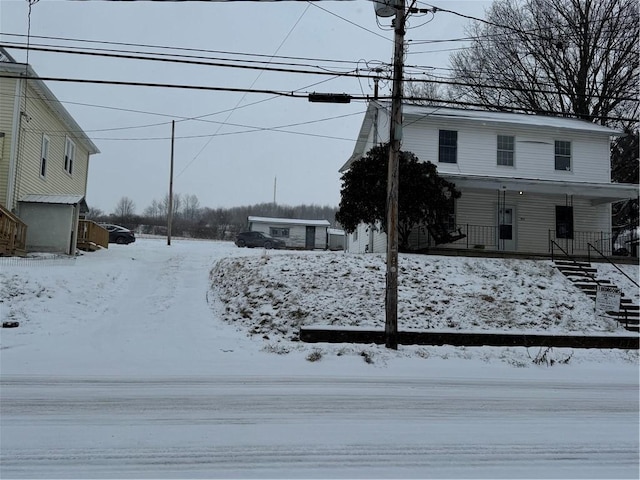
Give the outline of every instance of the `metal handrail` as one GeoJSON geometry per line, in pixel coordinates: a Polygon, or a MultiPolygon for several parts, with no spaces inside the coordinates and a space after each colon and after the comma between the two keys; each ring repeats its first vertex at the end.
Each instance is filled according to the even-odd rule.
{"type": "Polygon", "coordinates": [[[613,266],[623,275],[628,279],[635,285],[640,288],[640,285],[636,282],[623,271],[614,263],[608,258],[597,248],[590,243],[587,244],[588,248],[588,253],[589,263],[590,261],[590,250],[592,249],[594,250],[603,258],[609,263],[613,266]]]}
{"type": "Polygon", "coordinates": [[[583,267],[575,258],[570,255],[559,245],[552,239],[549,239],[551,246],[551,253],[552,261],[555,261],[554,254],[554,245],[564,253],[567,258],[568,258],[577,266],[582,270],[584,274],[593,280],[596,284],[600,286],[604,286],[600,281],[583,267]]]}

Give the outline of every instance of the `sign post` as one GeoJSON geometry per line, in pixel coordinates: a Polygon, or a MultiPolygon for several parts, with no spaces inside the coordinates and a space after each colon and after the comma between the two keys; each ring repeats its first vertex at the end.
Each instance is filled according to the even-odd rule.
{"type": "Polygon", "coordinates": [[[596,296],[596,305],[595,310],[596,318],[601,317],[607,317],[606,312],[619,312],[621,295],[620,291],[617,287],[598,285],[596,296]]]}

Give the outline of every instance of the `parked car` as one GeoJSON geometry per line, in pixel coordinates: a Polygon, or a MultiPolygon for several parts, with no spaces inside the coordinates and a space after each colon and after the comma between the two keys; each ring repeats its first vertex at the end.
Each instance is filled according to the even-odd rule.
{"type": "Polygon", "coordinates": [[[235,243],[238,247],[262,247],[267,249],[276,248],[274,249],[285,248],[286,245],[284,241],[275,238],[265,233],[252,231],[238,233],[235,243]]]}
{"type": "Polygon", "coordinates": [[[118,225],[112,224],[100,224],[100,226],[104,228],[108,231],[109,237],[109,243],[125,244],[129,244],[135,242],[136,238],[134,232],[124,227],[118,225]]]}

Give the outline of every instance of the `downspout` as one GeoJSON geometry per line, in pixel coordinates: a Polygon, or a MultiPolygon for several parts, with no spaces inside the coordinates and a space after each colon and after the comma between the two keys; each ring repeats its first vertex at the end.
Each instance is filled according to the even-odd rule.
{"type": "Polygon", "coordinates": [[[15,196],[17,172],[17,167],[19,151],[20,135],[20,125],[21,121],[20,108],[22,85],[23,80],[20,78],[16,79],[15,97],[12,122],[12,131],[9,161],[8,182],[7,187],[6,206],[9,211],[15,212],[15,196]]]}

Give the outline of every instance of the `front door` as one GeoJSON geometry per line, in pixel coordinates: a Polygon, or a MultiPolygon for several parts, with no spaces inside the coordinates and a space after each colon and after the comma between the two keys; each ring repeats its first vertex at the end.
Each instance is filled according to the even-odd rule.
{"type": "Polygon", "coordinates": [[[498,209],[497,214],[498,236],[498,249],[508,251],[516,251],[516,225],[515,208],[512,206],[504,206],[499,208],[498,209]]]}
{"type": "Polygon", "coordinates": [[[305,248],[310,250],[315,249],[315,230],[316,230],[315,226],[307,226],[306,229],[306,237],[305,248]]]}

